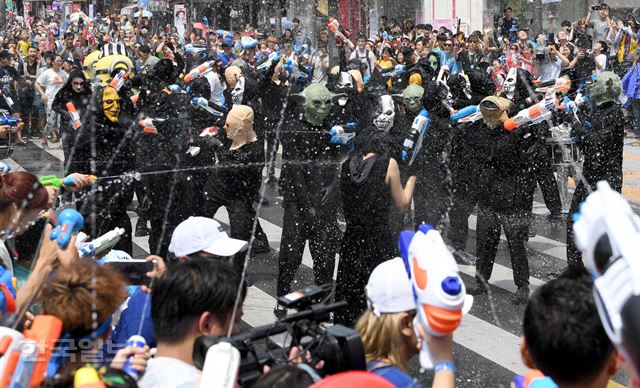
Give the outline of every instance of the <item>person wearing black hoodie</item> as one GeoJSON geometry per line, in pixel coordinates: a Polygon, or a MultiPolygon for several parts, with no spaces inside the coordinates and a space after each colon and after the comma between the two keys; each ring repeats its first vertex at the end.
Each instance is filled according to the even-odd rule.
{"type": "Polygon", "coordinates": [[[389,224],[392,204],[402,213],[410,210],[413,192],[416,181],[416,176],[410,176],[404,188],[402,186],[398,162],[389,153],[386,133],[378,131],[356,138],[356,151],[342,165],[340,180],[342,202],[346,225],[346,230],[342,243],[337,279],[336,300],[344,300],[348,302],[348,308],[336,312],[334,321],[351,327],[367,306],[364,291],[368,277],[376,266],[382,262],[393,258],[395,241],[389,224]]]}
{"type": "Polygon", "coordinates": [[[74,70],[70,74],[65,85],[58,92],[55,97],[51,108],[60,115],[60,132],[65,163],[65,176],[71,172],[68,168],[71,160],[74,156],[73,151],[77,143],[81,132],[76,126],[67,105],[72,103],[80,119],[80,125],[88,119],[87,115],[92,93],[82,70],[74,70]]]}
{"type": "Polygon", "coordinates": [[[88,189],[89,193],[77,204],[80,212],[85,216],[85,228],[93,237],[97,237],[117,227],[124,228],[125,234],[114,248],[132,254],[131,222],[126,210],[131,201],[133,194],[132,182],[122,177],[134,171],[133,122],[133,106],[130,99],[122,97],[120,93],[110,86],[96,88],[89,105],[86,119],[76,137],[75,155],[67,165],[68,170],[96,175],[99,179],[97,183],[88,189]]]}

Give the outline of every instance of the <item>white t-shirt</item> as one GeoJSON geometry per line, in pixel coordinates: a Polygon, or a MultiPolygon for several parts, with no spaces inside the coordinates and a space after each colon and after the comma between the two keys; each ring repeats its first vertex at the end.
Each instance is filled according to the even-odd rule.
{"type": "Polygon", "coordinates": [[[47,106],[50,110],[56,94],[64,85],[69,75],[63,70],[57,72],[51,68],[45,71],[37,78],[37,82],[42,85],[45,89],[45,94],[47,98],[47,106]]]}
{"type": "Polygon", "coordinates": [[[357,48],[350,54],[350,60],[357,59],[364,62],[366,61],[368,65],[366,70],[363,75],[364,78],[366,76],[371,77],[371,71],[374,67],[376,59],[375,55],[372,51],[367,49],[363,50],[357,48]]]}
{"type": "Polygon", "coordinates": [[[599,74],[605,71],[606,71],[607,58],[605,54],[601,54],[597,56],[596,55],[595,60],[601,67],[599,70],[598,67],[595,68],[596,72],[596,74],[599,74]]]}
{"type": "Polygon", "coordinates": [[[214,103],[222,107],[224,101],[223,100],[223,93],[225,88],[221,82],[218,73],[213,71],[209,71],[211,72],[206,73],[204,77],[208,80],[210,87],[211,95],[210,102],[214,103]]]}
{"type": "Polygon", "coordinates": [[[329,57],[325,56],[323,59],[318,53],[314,53],[312,57],[311,63],[313,67],[312,83],[319,83],[326,84],[328,80],[328,76],[326,72],[322,67],[324,65],[328,67],[329,63],[329,57]]]}
{"type": "Polygon", "coordinates": [[[196,367],[174,358],[166,357],[156,357],[149,360],[147,366],[145,373],[138,383],[138,388],[192,388],[199,377],[201,373],[196,367]]]}

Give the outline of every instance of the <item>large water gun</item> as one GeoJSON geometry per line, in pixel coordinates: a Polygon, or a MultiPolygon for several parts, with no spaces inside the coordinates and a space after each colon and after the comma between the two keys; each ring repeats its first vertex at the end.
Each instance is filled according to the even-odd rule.
{"type": "Polygon", "coordinates": [[[474,122],[482,118],[482,114],[481,113],[478,105],[472,105],[456,111],[450,115],[451,120],[455,123],[461,123],[474,122]]]}
{"type": "Polygon", "coordinates": [[[328,23],[328,27],[336,37],[339,40],[347,44],[352,51],[356,46],[349,40],[347,36],[349,35],[340,25],[339,21],[334,18],[330,18],[328,23]]]}
{"type": "Polygon", "coordinates": [[[258,42],[255,38],[247,36],[243,36],[240,40],[240,44],[243,50],[249,49],[250,48],[254,48],[258,46],[258,42]]]}
{"type": "Polygon", "coordinates": [[[197,78],[203,76],[213,70],[215,63],[214,61],[207,61],[193,69],[184,77],[183,82],[188,83],[197,78]]]}
{"type": "Polygon", "coordinates": [[[552,82],[550,81],[540,84],[535,90],[539,93],[565,93],[569,91],[571,87],[571,80],[564,78],[559,78],[552,82]]]}
{"type": "Polygon", "coordinates": [[[196,97],[192,99],[191,104],[197,108],[202,109],[215,116],[219,117],[224,115],[224,113],[216,110],[209,106],[207,99],[202,97],[196,97]]]}
{"type": "Polygon", "coordinates": [[[270,53],[268,57],[263,61],[259,64],[257,65],[256,69],[262,71],[270,68],[274,62],[274,61],[278,61],[282,58],[282,54],[279,52],[275,51],[271,53],[270,53]]]}
{"type": "Polygon", "coordinates": [[[335,125],[327,132],[331,137],[331,143],[335,144],[346,145],[356,136],[355,129],[359,123],[356,121],[352,122],[349,122],[345,124],[335,125]]]}
{"type": "Polygon", "coordinates": [[[412,165],[422,146],[423,140],[428,131],[431,121],[428,110],[422,109],[414,120],[408,136],[404,139],[402,147],[402,160],[405,161],[408,159],[408,165],[412,165]]]}
{"type": "Polygon", "coordinates": [[[401,76],[405,72],[406,68],[406,65],[400,64],[386,69],[381,70],[381,73],[384,78],[393,78],[401,76]]]}
{"type": "MultiPolygon", "coordinates": [[[[59,178],[54,175],[50,175],[46,176],[39,177],[39,182],[44,186],[60,188],[63,186],[68,187],[76,187],[73,176],[69,176],[65,178],[59,178]]],[[[93,175],[84,175],[84,177],[90,179],[92,183],[97,180],[97,176],[93,175]]]]}
{"type": "Polygon", "coordinates": [[[91,257],[99,254],[105,251],[114,247],[119,241],[121,237],[125,234],[125,229],[117,227],[110,231],[82,246],[79,250],[79,257],[91,257]]]}
{"type": "Polygon", "coordinates": [[[515,377],[513,382],[514,388],[558,388],[551,378],[544,375],[541,371],[534,369],[528,371],[523,375],[518,375],[515,377]]]}
{"type": "MultiPolygon", "coordinates": [[[[466,295],[465,286],[459,274],[455,259],[446,246],[439,232],[430,225],[424,224],[419,227],[417,232],[403,231],[399,237],[399,247],[408,275],[410,276],[416,302],[417,312],[414,322],[421,325],[430,336],[445,336],[451,334],[460,324],[463,314],[469,311],[473,300],[471,296],[466,295]]],[[[420,363],[423,368],[429,369],[433,367],[432,357],[427,346],[424,343],[420,353],[420,363]]]]}
{"type": "Polygon", "coordinates": [[[51,356],[62,331],[62,322],[59,318],[48,315],[36,315],[30,328],[21,333],[5,327],[0,328],[2,361],[2,380],[0,380],[0,386],[13,388],[32,387],[40,386],[45,377],[51,356]]]}
{"type": "Polygon", "coordinates": [[[109,85],[118,91],[122,88],[126,81],[129,77],[128,73],[123,69],[122,69],[118,71],[118,72],[111,81],[109,85]]]}
{"type": "Polygon", "coordinates": [[[73,102],[69,101],[66,105],[67,110],[69,113],[74,129],[78,130],[81,126],[81,124],[80,117],[73,102]]]}
{"type": "Polygon", "coordinates": [[[634,369],[636,376],[640,376],[640,217],[636,215],[627,201],[605,181],[599,181],[597,185],[597,190],[590,194],[580,207],[579,212],[573,214],[574,223],[573,227],[576,245],[582,253],[583,262],[594,280],[594,297],[602,324],[611,342],[634,369]]]}
{"type": "Polygon", "coordinates": [[[22,123],[22,119],[11,116],[6,116],[2,115],[4,116],[0,116],[0,125],[6,126],[15,127],[22,123]]]}
{"type": "Polygon", "coordinates": [[[528,108],[522,110],[513,117],[504,122],[504,128],[509,131],[511,131],[525,124],[536,124],[551,118],[553,110],[555,109],[558,104],[555,94],[547,93],[543,100],[528,108]]]}
{"type": "Polygon", "coordinates": [[[60,248],[65,249],[69,243],[72,235],[80,232],[84,225],[84,218],[80,213],[73,209],[64,209],[56,219],[56,227],[51,232],[49,236],[50,240],[55,240],[60,248]]]}

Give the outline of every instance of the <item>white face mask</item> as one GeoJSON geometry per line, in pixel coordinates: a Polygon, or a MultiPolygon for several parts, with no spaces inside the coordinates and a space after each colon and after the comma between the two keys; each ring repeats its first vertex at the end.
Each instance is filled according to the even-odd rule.
{"type": "Polygon", "coordinates": [[[517,78],[517,68],[511,68],[508,73],[507,76],[506,80],[504,81],[503,90],[505,93],[508,99],[512,100],[514,96],[516,86],[517,78]]]}
{"type": "MultiPolygon", "coordinates": [[[[353,90],[354,86],[352,77],[349,73],[345,72],[341,72],[339,80],[337,84],[337,89],[341,92],[345,92],[353,90]]],[[[348,97],[343,97],[339,98],[338,102],[339,106],[345,106],[348,101],[348,97]]]]}
{"type": "Polygon", "coordinates": [[[391,96],[387,95],[382,95],[379,100],[379,104],[376,110],[376,116],[373,121],[376,128],[381,131],[387,132],[393,127],[395,114],[395,105],[393,100],[391,96]]]}
{"type": "Polygon", "coordinates": [[[234,88],[231,92],[232,100],[234,105],[241,105],[242,103],[243,96],[245,87],[245,78],[243,77],[239,77],[236,84],[234,88]]]}

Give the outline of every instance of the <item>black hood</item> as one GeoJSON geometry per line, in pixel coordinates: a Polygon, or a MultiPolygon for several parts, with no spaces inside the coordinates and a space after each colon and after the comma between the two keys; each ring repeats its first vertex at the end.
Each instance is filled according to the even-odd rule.
{"type": "Polygon", "coordinates": [[[351,159],[350,163],[351,181],[357,184],[360,184],[366,182],[373,167],[379,155],[375,155],[365,159],[358,155],[354,155],[351,159]]]}

